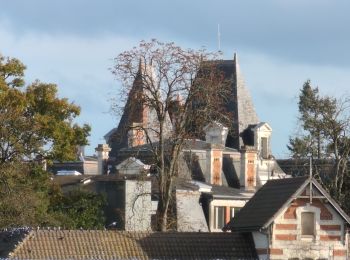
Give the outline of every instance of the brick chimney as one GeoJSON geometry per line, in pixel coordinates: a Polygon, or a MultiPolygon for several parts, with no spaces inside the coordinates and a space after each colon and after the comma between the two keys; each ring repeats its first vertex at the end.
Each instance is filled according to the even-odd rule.
{"type": "Polygon", "coordinates": [[[220,145],[216,145],[210,144],[210,149],[207,150],[207,168],[209,172],[210,173],[208,177],[210,178],[209,183],[211,184],[218,185],[222,185],[222,173],[223,149],[224,147],[220,145]]]}
{"type": "Polygon", "coordinates": [[[244,146],[241,150],[241,166],[240,183],[243,184],[246,189],[254,189],[256,186],[256,181],[257,157],[258,151],[252,147],[244,146]]]}

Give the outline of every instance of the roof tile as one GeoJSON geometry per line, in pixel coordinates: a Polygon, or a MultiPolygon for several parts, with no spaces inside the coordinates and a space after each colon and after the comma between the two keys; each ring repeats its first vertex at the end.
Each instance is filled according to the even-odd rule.
{"type": "Polygon", "coordinates": [[[128,259],[218,259],[255,259],[256,255],[254,244],[251,237],[239,234],[229,233],[168,233],[134,232],[98,231],[72,231],[39,230],[35,231],[31,231],[24,241],[13,252],[12,257],[18,259],[128,259]]]}

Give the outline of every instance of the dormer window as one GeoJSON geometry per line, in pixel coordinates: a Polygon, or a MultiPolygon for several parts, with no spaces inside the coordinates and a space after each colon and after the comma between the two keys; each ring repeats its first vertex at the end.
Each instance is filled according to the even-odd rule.
{"type": "Polygon", "coordinates": [[[228,132],[228,128],[219,123],[214,121],[214,122],[209,123],[206,127],[205,125],[204,129],[203,129],[206,135],[205,140],[206,138],[206,142],[213,144],[218,144],[225,145],[226,139],[228,132]]]}
{"type": "Polygon", "coordinates": [[[314,212],[301,212],[301,235],[304,236],[314,236],[315,234],[315,216],[314,212]]]}

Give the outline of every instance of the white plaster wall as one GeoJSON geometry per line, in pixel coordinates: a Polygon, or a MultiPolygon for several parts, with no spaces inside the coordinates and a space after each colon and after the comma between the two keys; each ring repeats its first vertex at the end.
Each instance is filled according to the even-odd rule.
{"type": "Polygon", "coordinates": [[[270,179],[273,179],[273,176],[271,176],[271,172],[274,166],[274,160],[269,160],[261,159],[258,157],[256,164],[256,168],[257,180],[260,181],[260,184],[263,185],[270,179]]]}
{"type": "MultiPolygon", "coordinates": [[[[266,249],[267,251],[269,244],[269,240],[268,235],[260,232],[252,232],[252,234],[256,250],[257,249],[266,249]]],[[[259,255],[258,255],[260,260],[264,260],[268,259],[267,256],[267,254],[261,254],[259,255]]]]}
{"type": "Polygon", "coordinates": [[[85,161],[84,163],[83,161],[84,173],[86,175],[97,175],[98,173],[98,162],[96,161],[85,161]]]}
{"type": "Polygon", "coordinates": [[[151,231],[151,215],[152,211],[151,192],[151,181],[126,180],[125,183],[125,231],[151,231]]]}
{"type": "Polygon", "coordinates": [[[188,191],[176,190],[176,198],[177,220],[177,231],[182,232],[207,232],[209,231],[202,207],[199,203],[201,193],[194,191],[188,191]]]}

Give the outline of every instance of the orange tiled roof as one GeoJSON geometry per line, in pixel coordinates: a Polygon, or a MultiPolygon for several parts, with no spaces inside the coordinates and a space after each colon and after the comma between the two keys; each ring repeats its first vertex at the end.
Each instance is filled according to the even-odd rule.
{"type": "Polygon", "coordinates": [[[240,234],[226,233],[160,233],[138,232],[103,231],[57,230],[38,230],[36,231],[31,231],[26,237],[15,249],[10,255],[11,258],[20,259],[255,259],[255,248],[250,237],[244,237],[240,234]]]}

